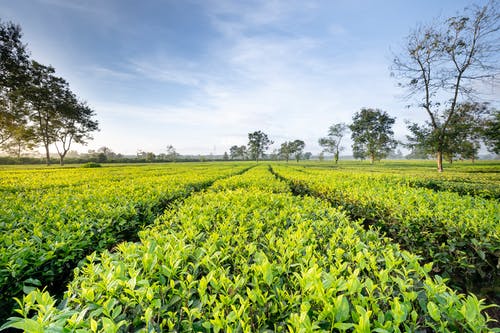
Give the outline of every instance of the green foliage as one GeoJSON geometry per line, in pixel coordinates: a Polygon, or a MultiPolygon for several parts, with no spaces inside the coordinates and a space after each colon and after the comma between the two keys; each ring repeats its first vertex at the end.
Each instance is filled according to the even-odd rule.
{"type": "Polygon", "coordinates": [[[334,153],[334,159],[336,165],[339,158],[339,152],[344,148],[341,145],[341,141],[344,135],[347,128],[346,124],[342,123],[338,123],[333,125],[329,127],[328,136],[319,139],[318,141],[319,145],[323,147],[323,152],[334,153]]]}
{"type": "Polygon", "coordinates": [[[305,145],[304,141],[300,140],[296,140],[292,141],[287,141],[281,144],[279,151],[279,155],[284,158],[288,163],[290,156],[292,156],[296,159],[297,163],[302,158],[303,152],[305,145]]]}
{"type": "Polygon", "coordinates": [[[19,301],[18,316],[10,319],[3,327],[27,329],[32,331],[153,332],[168,331],[223,332],[276,332],[345,331],[364,332],[439,331],[487,332],[488,317],[484,315],[485,304],[475,297],[458,294],[447,287],[441,277],[431,278],[432,264],[419,265],[419,257],[399,248],[374,230],[365,230],[360,223],[349,220],[345,214],[317,198],[292,196],[280,182],[262,167],[215,183],[214,190],[191,196],[156,220],[154,225],[140,233],[140,242],[123,242],[112,250],[90,255],[84,265],[77,269],[62,303],[56,307],[54,298],[45,292],[35,289],[19,301]]]}
{"type": "Polygon", "coordinates": [[[487,103],[463,103],[456,106],[455,110],[452,114],[450,109],[445,111],[444,116],[449,117],[446,127],[437,121],[435,125],[441,127],[437,130],[431,122],[426,122],[424,125],[412,124],[407,125],[412,135],[407,136],[408,142],[407,146],[415,151],[419,151],[427,154],[434,155],[439,152],[443,153],[447,160],[452,160],[460,158],[476,160],[480,146],[480,139],[484,136],[485,118],[492,112],[487,103]]]}
{"type": "Polygon", "coordinates": [[[392,238],[406,249],[423,257],[425,261],[434,263],[433,272],[452,277],[455,283],[465,288],[481,285],[496,285],[499,273],[500,227],[498,217],[499,205],[497,201],[471,197],[449,192],[436,193],[430,190],[415,187],[415,180],[384,174],[365,173],[358,171],[305,170],[281,167],[275,169],[279,175],[289,180],[299,193],[305,193],[327,199],[335,206],[341,207],[355,219],[363,219],[366,224],[375,226],[392,238]]]}
{"type": "Polygon", "coordinates": [[[29,149],[39,145],[43,145],[46,153],[46,164],[50,163],[49,145],[55,144],[59,155],[61,166],[72,142],[84,144],[91,138],[90,134],[98,129],[98,122],[93,119],[95,112],[83,102],[79,101],[74,93],[69,89],[69,85],[63,78],[56,76],[54,68],[29,59],[29,55],[21,41],[21,28],[13,24],[0,22],[0,145],[3,150],[15,155],[19,158],[22,150],[29,149]]]}
{"type": "Polygon", "coordinates": [[[490,113],[492,113],[485,121],[482,134],[485,140],[488,150],[500,156],[500,110],[495,109],[490,113]]]}
{"type": "Polygon", "coordinates": [[[70,276],[72,268],[89,253],[106,249],[124,240],[136,238],[137,230],[155,219],[168,204],[208,185],[220,178],[243,170],[246,166],[227,165],[216,168],[190,164],[173,167],[162,165],[154,167],[113,167],[98,169],[65,169],[1,171],[0,191],[2,195],[0,202],[0,226],[2,233],[0,240],[0,312],[0,318],[9,315],[12,296],[20,297],[28,279],[37,279],[51,290],[59,293],[70,276]]]}
{"type": "Polygon", "coordinates": [[[237,146],[235,145],[230,148],[230,156],[232,160],[236,160],[238,159],[245,160],[247,157],[247,150],[246,146],[242,145],[243,146],[237,146]]]}
{"type": "MultiPolygon", "coordinates": [[[[462,135],[475,125],[462,121],[471,115],[471,110],[460,110],[461,103],[477,98],[477,81],[489,77],[495,77],[498,66],[497,34],[499,27],[498,3],[493,0],[481,6],[468,6],[463,12],[446,19],[437,19],[428,24],[421,24],[410,33],[401,54],[394,57],[391,74],[399,78],[398,85],[405,89],[408,97],[412,97],[415,106],[421,107],[428,117],[428,121],[423,125],[412,125],[413,138],[421,145],[436,152],[438,171],[443,172],[442,160],[445,155],[452,156],[460,146],[462,135]]],[[[473,157],[479,146],[474,138],[466,135],[467,148],[465,153],[473,157]]]]}
{"type": "Polygon", "coordinates": [[[266,134],[259,130],[248,134],[248,151],[252,160],[258,161],[273,142],[268,138],[267,134],[266,134]]]}
{"type": "Polygon", "coordinates": [[[372,109],[362,108],[361,111],[356,113],[353,117],[353,123],[348,127],[351,131],[351,137],[353,141],[353,153],[356,158],[370,158],[371,162],[385,158],[396,146],[396,142],[393,138],[392,126],[395,122],[395,118],[391,118],[387,113],[378,109],[372,109]]]}

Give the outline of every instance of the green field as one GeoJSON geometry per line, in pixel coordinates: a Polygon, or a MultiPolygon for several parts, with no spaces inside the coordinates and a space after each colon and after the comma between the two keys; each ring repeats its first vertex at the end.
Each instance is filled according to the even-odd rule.
{"type": "Polygon", "coordinates": [[[63,168],[0,167],[0,228],[2,232],[0,243],[0,326],[34,332],[158,332],[162,331],[227,332],[310,332],[403,332],[489,332],[499,325],[490,316],[497,317],[500,300],[500,163],[483,161],[475,164],[456,162],[442,174],[435,172],[433,162],[391,161],[374,164],[342,161],[338,166],[329,162],[277,163],[229,162],[132,165],[106,165],[100,168],[67,167],[63,168]]]}

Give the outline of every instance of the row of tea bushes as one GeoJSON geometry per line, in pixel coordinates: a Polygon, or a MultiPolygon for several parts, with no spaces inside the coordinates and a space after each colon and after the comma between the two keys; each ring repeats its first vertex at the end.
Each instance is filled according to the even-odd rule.
{"type": "Polygon", "coordinates": [[[22,291],[41,284],[53,291],[61,290],[75,265],[89,253],[105,249],[125,239],[136,238],[136,233],[143,225],[153,222],[169,202],[187,196],[194,191],[207,186],[216,180],[244,170],[247,166],[228,165],[219,167],[193,166],[186,167],[182,165],[145,167],[119,167],[92,169],[65,169],[0,171],[0,191],[2,195],[0,202],[0,286],[0,318],[7,318],[13,304],[12,297],[22,295],[22,291]]]}
{"type": "Polygon", "coordinates": [[[236,177],[234,183],[227,180],[227,190],[220,181],[215,191],[208,191],[191,196],[175,209],[169,210],[150,228],[140,233],[140,243],[121,243],[111,252],[91,255],[85,265],[77,270],[62,303],[57,308],[53,298],[46,292],[35,290],[19,300],[19,316],[11,319],[4,327],[17,328],[27,331],[89,332],[212,332],[333,332],[365,332],[438,331],[487,332],[488,319],[483,312],[485,305],[475,297],[454,293],[439,277],[430,278],[431,264],[420,266],[417,256],[404,251],[373,230],[366,230],[358,223],[349,220],[345,214],[319,199],[294,196],[287,192],[275,191],[282,184],[258,168],[247,173],[252,182],[243,180],[246,174],[236,177]],[[235,183],[243,185],[239,190],[234,188],[235,183]]]}
{"type": "Polygon", "coordinates": [[[434,272],[453,278],[453,282],[463,287],[476,287],[480,284],[487,286],[498,286],[500,263],[500,205],[498,201],[469,196],[463,196],[450,192],[435,192],[428,189],[412,187],[402,182],[400,177],[382,173],[378,174],[348,171],[336,171],[275,166],[275,172],[288,181],[297,193],[309,194],[326,199],[335,206],[343,208],[352,218],[363,219],[365,224],[373,225],[392,238],[406,249],[421,256],[428,262],[434,261],[434,272]]]}

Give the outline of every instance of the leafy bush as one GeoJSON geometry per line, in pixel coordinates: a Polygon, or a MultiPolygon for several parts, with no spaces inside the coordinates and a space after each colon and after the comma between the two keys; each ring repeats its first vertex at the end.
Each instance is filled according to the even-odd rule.
{"type": "Polygon", "coordinates": [[[326,199],[335,206],[342,207],[353,219],[363,219],[367,225],[373,225],[392,238],[404,248],[423,257],[426,262],[434,262],[434,272],[454,279],[453,283],[467,289],[476,289],[481,286],[498,285],[500,256],[500,225],[498,215],[500,208],[498,201],[466,196],[444,191],[437,192],[422,188],[414,188],[413,183],[409,185],[399,177],[388,174],[376,174],[358,171],[300,170],[282,166],[274,168],[279,175],[287,179],[296,191],[309,194],[326,199]]]}
{"type": "Polygon", "coordinates": [[[278,332],[343,331],[365,332],[438,331],[487,332],[488,317],[482,313],[486,306],[474,296],[459,295],[448,287],[440,277],[430,278],[432,264],[420,265],[418,256],[404,251],[374,230],[364,230],[360,223],[349,220],[345,214],[321,200],[271,190],[282,186],[279,181],[262,173],[262,182],[255,176],[262,172],[255,169],[247,174],[252,181],[246,181],[244,175],[233,178],[242,187],[235,190],[233,182],[220,182],[215,191],[208,191],[192,196],[158,219],[152,227],[140,233],[140,242],[122,242],[113,251],[90,255],[87,263],[77,270],[62,303],[56,308],[54,298],[46,292],[35,289],[19,301],[19,317],[12,318],[3,326],[33,331],[158,332],[162,331],[231,332],[274,331],[278,332]]]}
{"type": "Polygon", "coordinates": [[[72,269],[88,254],[110,248],[122,240],[137,239],[137,232],[144,226],[153,222],[171,201],[189,196],[193,191],[200,190],[220,178],[240,172],[249,167],[229,165],[213,168],[180,164],[173,167],[166,166],[146,167],[113,167],[96,170],[69,169],[3,170],[0,179],[0,230],[2,234],[0,241],[0,322],[11,314],[14,296],[20,297],[28,282],[37,279],[52,292],[60,293],[71,276],[72,269]]]}

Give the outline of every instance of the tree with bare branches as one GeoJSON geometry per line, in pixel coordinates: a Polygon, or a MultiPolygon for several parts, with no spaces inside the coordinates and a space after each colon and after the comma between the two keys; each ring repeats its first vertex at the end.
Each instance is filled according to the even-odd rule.
{"type": "Polygon", "coordinates": [[[442,22],[437,21],[426,26],[421,26],[412,31],[408,37],[404,50],[394,58],[391,70],[393,75],[399,79],[399,85],[407,90],[407,99],[416,100],[419,107],[423,108],[429,117],[432,140],[427,140],[432,152],[436,155],[438,172],[444,171],[442,163],[451,121],[453,120],[458,107],[462,103],[473,100],[478,96],[479,88],[478,82],[485,80],[491,80],[493,84],[498,83],[499,67],[498,69],[500,47],[498,1],[494,0],[482,7],[476,6],[464,9],[463,14],[452,17],[442,22]]]}

